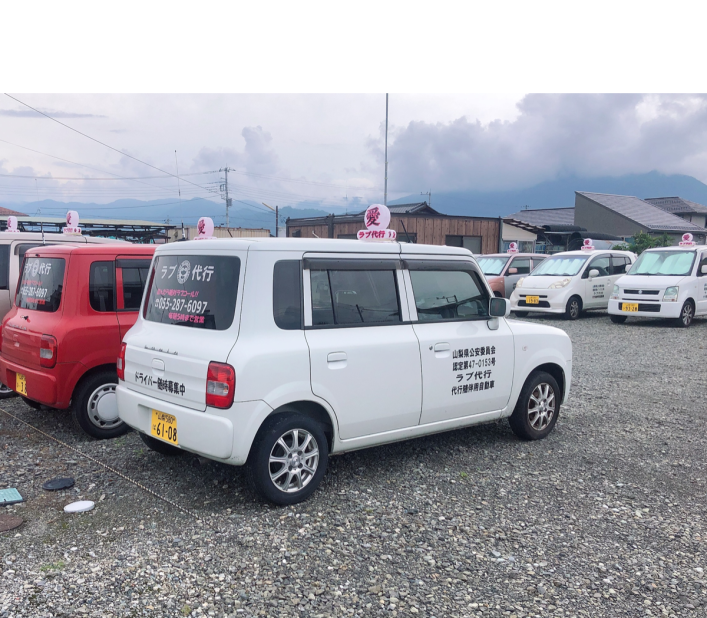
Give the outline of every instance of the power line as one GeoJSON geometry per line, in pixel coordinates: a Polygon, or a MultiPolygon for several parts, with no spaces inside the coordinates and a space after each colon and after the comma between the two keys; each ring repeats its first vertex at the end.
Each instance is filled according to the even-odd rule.
{"type": "MultiPolygon", "coordinates": [[[[28,108],[45,117],[93,141],[122,155],[130,158],[151,168],[173,177],[178,178],[178,177],[171,173],[139,159],[129,154],[119,150],[74,128],[52,117],[45,113],[40,111],[12,96],[5,92],[5,95],[28,108]]],[[[203,189],[206,188],[187,180],[184,181],[188,183],[203,189]]]]}

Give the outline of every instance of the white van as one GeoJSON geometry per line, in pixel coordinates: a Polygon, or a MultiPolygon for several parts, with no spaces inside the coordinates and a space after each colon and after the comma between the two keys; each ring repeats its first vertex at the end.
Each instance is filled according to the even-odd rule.
{"type": "Polygon", "coordinates": [[[519,317],[526,317],[529,312],[538,313],[562,314],[568,319],[573,320],[578,318],[583,310],[607,309],[610,295],[616,280],[625,274],[636,258],[634,253],[625,251],[603,250],[580,250],[557,253],[545,260],[527,276],[519,280],[510,298],[512,311],[519,317]]]}
{"type": "MultiPolygon", "coordinates": [[[[21,266],[25,254],[29,249],[45,245],[68,244],[74,245],[116,243],[125,242],[119,240],[99,238],[89,236],[32,232],[4,232],[0,233],[0,324],[13,305],[21,266]]],[[[0,383],[0,399],[3,399],[16,396],[16,392],[0,383]]]]}
{"type": "Polygon", "coordinates": [[[697,246],[681,246],[651,249],[644,251],[626,275],[617,280],[612,292],[608,308],[611,320],[616,323],[622,323],[630,316],[662,318],[674,318],[678,325],[686,327],[692,323],[694,317],[707,315],[707,247],[703,245],[697,246]]]}
{"type": "Polygon", "coordinates": [[[253,484],[262,496],[277,504],[295,504],[310,495],[322,479],[329,455],[509,417],[514,432],[523,439],[543,439],[553,428],[570,387],[572,347],[567,334],[552,327],[506,320],[509,310],[507,299],[494,298],[472,254],[466,249],[390,242],[288,238],[268,239],[253,238],[188,241],[157,248],[138,321],[125,337],[118,362],[119,383],[117,396],[120,419],[140,432],[147,446],[164,454],[179,454],[182,449],[229,464],[247,465],[253,484]]]}

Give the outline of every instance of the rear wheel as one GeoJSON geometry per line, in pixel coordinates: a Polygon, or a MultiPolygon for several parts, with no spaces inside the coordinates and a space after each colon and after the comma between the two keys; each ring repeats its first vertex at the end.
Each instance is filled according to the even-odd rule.
{"type": "Polygon", "coordinates": [[[75,426],[92,437],[99,439],[107,439],[117,437],[128,432],[130,428],[119,419],[117,404],[116,389],[118,382],[117,372],[109,370],[105,370],[83,379],[75,391],[72,403],[72,414],[75,426]]]}
{"type": "Polygon", "coordinates": [[[681,327],[685,328],[691,325],[694,318],[695,312],[695,306],[692,300],[688,299],[684,303],[680,313],[680,317],[676,320],[676,324],[681,327]]]}
{"type": "Polygon", "coordinates": [[[625,323],[627,319],[627,316],[617,315],[610,315],[610,319],[613,323],[620,324],[625,323]]]}
{"type": "Polygon", "coordinates": [[[316,490],[325,472],[328,461],[328,444],[322,425],[309,417],[294,412],[276,415],[267,421],[260,430],[252,447],[247,466],[251,482],[258,493],[265,499],[277,505],[291,505],[305,500],[316,490]]]}
{"type": "Polygon", "coordinates": [[[143,442],[152,450],[166,456],[179,456],[184,455],[185,451],[165,442],[156,439],[141,432],[140,431],[140,436],[143,442]]]}
{"type": "Polygon", "coordinates": [[[572,296],[568,301],[566,306],[565,313],[565,318],[569,320],[576,320],[580,316],[582,308],[582,301],[580,297],[576,296],[572,296]]]}
{"type": "Polygon", "coordinates": [[[6,399],[17,396],[17,394],[14,390],[1,383],[0,384],[0,399],[6,399]]]}
{"type": "Polygon", "coordinates": [[[529,312],[527,311],[514,311],[515,316],[519,318],[524,318],[528,316],[529,312]]]}
{"type": "Polygon", "coordinates": [[[557,382],[553,376],[543,371],[536,371],[529,376],[523,388],[509,421],[512,431],[520,438],[526,440],[536,440],[544,438],[551,432],[555,425],[560,412],[560,405],[561,393],[557,382]]]}

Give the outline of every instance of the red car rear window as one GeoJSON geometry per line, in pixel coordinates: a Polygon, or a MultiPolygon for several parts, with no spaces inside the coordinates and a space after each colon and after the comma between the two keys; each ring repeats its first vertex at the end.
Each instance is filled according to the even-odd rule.
{"type": "Polygon", "coordinates": [[[20,308],[46,312],[56,312],[60,306],[62,293],[65,268],[65,260],[61,258],[32,258],[25,259],[15,304],[20,308]]]}

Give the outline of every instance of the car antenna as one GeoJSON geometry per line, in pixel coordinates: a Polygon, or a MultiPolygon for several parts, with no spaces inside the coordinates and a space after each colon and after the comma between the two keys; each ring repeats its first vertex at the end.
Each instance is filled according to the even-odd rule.
{"type": "Polygon", "coordinates": [[[46,244],[45,239],[43,228],[43,223],[44,222],[40,221],[40,228],[42,236],[42,244],[44,245],[46,244]]]}
{"type": "Polygon", "coordinates": [[[403,221],[402,220],[400,221],[406,236],[408,244],[412,244],[411,240],[408,234],[403,221]]]}

